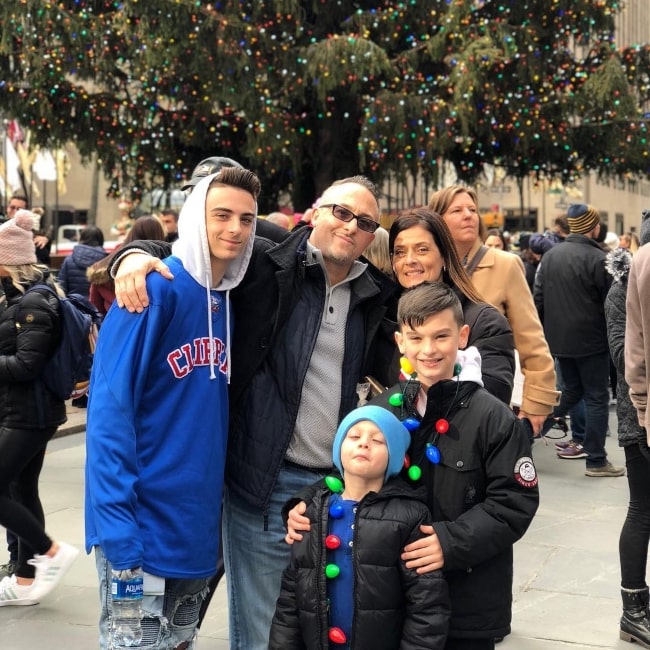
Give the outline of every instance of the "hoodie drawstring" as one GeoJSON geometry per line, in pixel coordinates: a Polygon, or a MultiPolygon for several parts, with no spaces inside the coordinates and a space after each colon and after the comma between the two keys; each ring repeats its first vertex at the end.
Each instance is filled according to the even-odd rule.
{"type": "Polygon", "coordinates": [[[207,300],[208,327],[209,345],[210,379],[216,379],[216,374],[214,369],[215,361],[214,362],[215,355],[215,345],[213,336],[212,319],[212,312],[211,281],[211,274],[206,271],[206,280],[205,284],[206,288],[207,300]]]}
{"type": "Polygon", "coordinates": [[[230,315],[230,292],[229,288],[226,292],[226,344],[227,366],[227,383],[230,384],[231,376],[231,338],[230,315]]]}

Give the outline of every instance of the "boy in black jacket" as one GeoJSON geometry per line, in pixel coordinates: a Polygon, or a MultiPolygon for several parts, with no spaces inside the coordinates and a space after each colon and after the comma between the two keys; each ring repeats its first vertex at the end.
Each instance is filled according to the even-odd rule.
{"type": "MultiPolygon", "coordinates": [[[[403,380],[372,401],[389,409],[411,429],[408,476],[413,485],[425,487],[434,522],[421,528],[424,537],[405,546],[402,556],[408,568],[421,573],[442,569],[449,585],[452,613],[446,650],[493,650],[495,639],[510,633],[513,566],[513,545],[526,531],[538,507],[538,481],[528,439],[519,420],[508,407],[482,388],[479,354],[474,347],[464,348],[469,333],[458,298],[448,287],[439,283],[425,283],[404,293],[399,302],[397,344],[403,356],[403,380]]],[[[301,503],[289,514],[289,539],[299,539],[301,503]]]]}
{"type": "Polygon", "coordinates": [[[339,425],[333,445],[333,460],[346,482],[332,476],[326,478],[324,486],[316,491],[306,513],[312,525],[312,532],[305,534],[303,540],[293,545],[290,565],[285,571],[270,634],[269,650],[325,650],[334,648],[362,650],[442,650],[445,644],[449,614],[448,590],[440,570],[421,574],[405,566],[400,554],[404,546],[422,537],[420,527],[430,520],[430,513],[411,488],[398,478],[410,440],[408,431],[395,416],[379,406],[364,406],[351,412],[339,425]]]}

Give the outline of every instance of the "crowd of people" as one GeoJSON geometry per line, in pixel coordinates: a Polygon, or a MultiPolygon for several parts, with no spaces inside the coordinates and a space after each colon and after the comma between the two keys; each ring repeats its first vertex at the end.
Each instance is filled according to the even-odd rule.
{"type": "MultiPolygon", "coordinates": [[[[437,648],[449,650],[490,650],[511,631],[513,545],[525,534],[539,505],[538,478],[531,446],[553,427],[572,432],[555,446],[559,460],[584,459],[586,477],[621,477],[626,471],[610,463],[605,451],[611,387],[616,398],[619,442],[625,453],[631,505],[620,538],[622,608],[621,638],[650,648],[646,562],[650,532],[650,492],[646,427],[648,345],[643,338],[650,310],[639,287],[645,273],[646,220],[638,242],[631,232],[606,251],[604,226],[595,207],[574,203],[547,233],[521,234],[515,252],[506,233],[484,230],[475,190],[458,184],[434,192],[427,206],[402,210],[387,230],[380,227],[380,194],[367,178],[357,175],[334,182],[294,227],[280,212],[258,219],[259,179],[232,159],[213,157],[200,162],[184,188],[189,195],[180,212],[138,218],[120,249],[107,256],[99,229],[90,226],[60,271],[60,291],[83,291],[105,315],[95,355],[87,416],[86,551],[95,555],[101,607],[100,648],[112,648],[112,576],[128,570],[144,573],[141,647],[192,647],[219,577],[227,576],[230,646],[234,650],[278,648],[437,648]],[[626,344],[632,318],[641,338],[626,344]]],[[[20,381],[24,404],[46,403],[50,416],[43,421],[7,410],[0,432],[0,457],[3,464],[0,521],[18,543],[0,587],[0,605],[31,605],[46,597],[76,557],[75,548],[47,537],[37,488],[45,447],[65,415],[65,404],[53,403],[38,378],[59,335],[57,300],[23,295],[31,285],[55,280],[37,260],[34,234],[21,213],[0,228],[0,274],[4,291],[2,320],[22,325],[1,341],[0,381],[7,396],[20,381]],[[3,237],[15,237],[20,226],[24,257],[3,259],[3,237]],[[23,357],[28,334],[42,346],[34,359],[23,357]],[[22,429],[36,429],[37,435],[17,443],[22,429]],[[57,575],[44,586],[42,577],[54,567],[57,575]],[[16,364],[30,372],[18,378],[16,364]]]]}

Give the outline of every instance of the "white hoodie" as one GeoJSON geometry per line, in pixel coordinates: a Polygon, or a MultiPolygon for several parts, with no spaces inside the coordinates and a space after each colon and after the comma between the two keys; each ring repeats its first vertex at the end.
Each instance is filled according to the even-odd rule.
{"type": "MultiPolygon", "coordinates": [[[[206,289],[208,330],[210,340],[213,341],[211,312],[212,304],[210,291],[212,286],[212,271],[210,250],[208,242],[206,223],[206,200],[209,187],[213,180],[218,177],[219,172],[205,177],[196,185],[181,209],[178,224],[178,238],[172,245],[172,254],[180,259],[185,269],[198,283],[206,289]]],[[[226,292],[227,328],[228,380],[230,382],[231,364],[230,300],[229,291],[239,285],[245,274],[253,251],[256,222],[255,218],[250,236],[242,253],[230,263],[224,275],[215,290],[226,292]]],[[[214,365],[214,350],[210,355],[211,378],[215,378],[214,365]]],[[[254,213],[257,217],[257,203],[254,213]]]]}

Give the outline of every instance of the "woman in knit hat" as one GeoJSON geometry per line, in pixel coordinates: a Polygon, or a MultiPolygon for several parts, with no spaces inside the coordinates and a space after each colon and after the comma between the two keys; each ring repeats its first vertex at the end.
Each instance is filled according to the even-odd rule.
{"type": "Polygon", "coordinates": [[[13,532],[19,539],[18,556],[14,574],[0,581],[0,606],[36,604],[53,589],[78,553],[77,549],[65,543],[53,541],[44,531],[44,515],[38,491],[38,483],[47,444],[60,424],[66,421],[65,403],[55,398],[44,386],[41,375],[60,338],[59,300],[48,291],[26,291],[37,284],[53,284],[46,267],[38,265],[32,235],[33,216],[28,210],[19,210],[14,218],[0,226],[0,281],[2,292],[0,299],[0,525],[13,532]],[[9,485],[17,499],[9,495],[9,485]]]}

